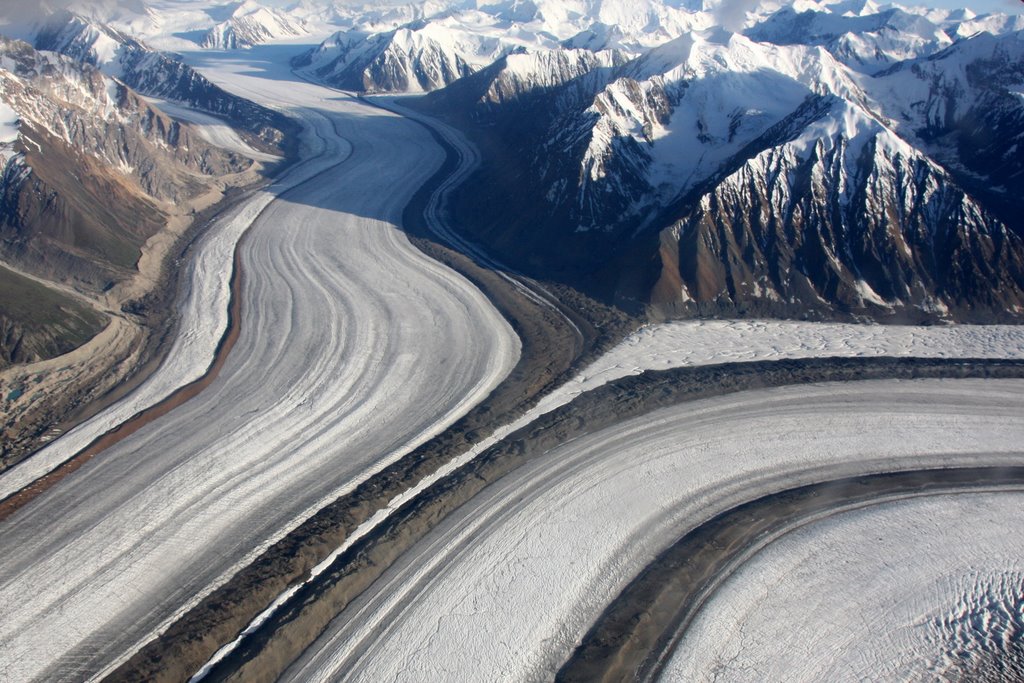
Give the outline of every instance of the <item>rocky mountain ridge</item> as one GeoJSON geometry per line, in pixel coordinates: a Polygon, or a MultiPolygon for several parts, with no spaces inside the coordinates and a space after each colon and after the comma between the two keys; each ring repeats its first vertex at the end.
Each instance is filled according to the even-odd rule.
{"type": "Polygon", "coordinates": [[[40,50],[58,52],[78,62],[96,67],[105,74],[117,79],[143,95],[173,101],[195,109],[225,118],[242,131],[249,134],[248,141],[264,150],[278,152],[293,124],[283,115],[226,92],[172,54],[152,49],[142,42],[106,24],[66,11],[53,14],[43,23],[34,40],[34,46],[40,50]]]}
{"type": "MultiPolygon", "coordinates": [[[[452,208],[465,229],[518,267],[563,279],[636,310],[647,307],[665,314],[750,314],[870,317],[884,319],[1015,320],[1022,312],[1022,236],[1018,142],[1024,129],[1019,31],[961,37],[957,31],[978,17],[959,17],[939,28],[925,17],[866,7],[867,16],[834,16],[836,25],[858,24],[878,30],[840,33],[875,45],[872,69],[843,49],[851,43],[807,28],[830,23],[818,17],[794,26],[784,40],[758,41],[791,10],[781,10],[740,35],[720,28],[689,32],[623,63],[573,57],[570,50],[511,56],[425,98],[423,107],[462,126],[485,151],[485,165],[457,195],[452,208]]],[[[1013,29],[1014,21],[985,22],[1013,29]]]]}
{"type": "MultiPolygon", "coordinates": [[[[59,301],[61,288],[71,288],[96,298],[133,274],[144,243],[166,225],[168,207],[185,204],[223,177],[240,174],[252,168],[254,161],[210,145],[192,128],[161,113],[124,84],[93,67],[55,53],[37,51],[26,43],[0,38],[0,105],[5,119],[1,158],[3,165],[0,192],[0,260],[18,272],[4,272],[19,290],[32,290],[40,300],[59,301]],[[44,291],[47,282],[54,283],[53,291],[44,291]]],[[[23,362],[70,350],[60,339],[73,346],[81,342],[81,334],[67,335],[47,329],[33,330],[34,321],[14,318],[16,309],[32,318],[34,311],[3,301],[5,338],[3,353],[8,362],[23,362]],[[51,341],[37,344],[36,334],[51,341]]],[[[55,305],[78,311],[82,304],[70,300],[55,305]]]]}
{"type": "MultiPolygon", "coordinates": [[[[303,76],[360,93],[429,93],[411,104],[462,128],[483,153],[481,168],[451,196],[449,208],[463,231],[507,262],[539,277],[560,280],[637,312],[677,315],[730,313],[922,320],[1015,319],[1021,315],[1021,194],[1024,175],[1017,149],[1023,131],[1020,16],[877,5],[871,0],[772,2],[751,6],[726,2],[691,3],[678,0],[441,0],[408,5],[298,3],[276,15],[299,26],[335,26],[341,29],[293,62],[303,76]]],[[[172,79],[149,65],[147,81],[130,75],[140,53],[129,38],[103,29],[65,22],[54,47],[89,57],[110,75],[120,74],[158,96],[172,79]]],[[[219,27],[255,12],[251,2],[203,11],[219,27]]],[[[223,40],[211,39],[208,47],[233,47],[223,40]]]]}
{"type": "Polygon", "coordinates": [[[230,18],[211,27],[203,36],[200,45],[205,48],[229,50],[252,47],[272,40],[302,36],[306,33],[303,23],[273,8],[266,7],[248,0],[235,9],[230,18]]]}

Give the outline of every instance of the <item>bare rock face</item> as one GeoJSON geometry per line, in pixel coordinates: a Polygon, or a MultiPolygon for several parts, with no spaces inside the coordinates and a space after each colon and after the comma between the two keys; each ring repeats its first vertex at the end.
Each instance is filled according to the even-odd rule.
{"type": "MultiPolygon", "coordinates": [[[[31,50],[23,45],[16,50],[19,58],[12,62],[12,68],[3,70],[4,98],[20,115],[22,122],[42,128],[76,151],[122,171],[125,176],[132,178],[152,197],[174,201],[183,198],[190,190],[188,180],[180,171],[206,175],[218,175],[240,172],[252,164],[248,160],[210,146],[187,126],[173,120],[152,107],[126,86],[93,68],[31,50]]],[[[11,55],[10,43],[0,42],[0,48],[11,55]]]]}
{"type": "Polygon", "coordinates": [[[106,75],[116,79],[142,95],[174,101],[228,119],[236,127],[249,133],[255,146],[276,152],[293,126],[283,115],[227,92],[172,55],[153,50],[141,42],[108,26],[68,12],[58,12],[50,17],[34,41],[36,49],[61,53],[77,62],[96,67],[106,75]]]}
{"type": "MultiPolygon", "coordinates": [[[[187,126],[162,115],[126,86],[95,69],[59,55],[37,52],[24,43],[0,39],[0,50],[6,59],[0,75],[3,103],[17,114],[19,135],[14,144],[19,153],[8,161],[3,215],[8,256],[21,254],[20,263],[33,273],[41,261],[29,255],[42,247],[32,238],[43,235],[67,241],[67,258],[60,258],[51,270],[68,265],[67,259],[86,259],[102,269],[134,267],[138,246],[162,223],[155,201],[180,202],[199,191],[205,177],[241,172],[251,166],[252,161],[211,146],[187,126]],[[82,241],[85,234],[94,234],[98,242],[82,241]]],[[[72,273],[86,273],[85,280],[101,287],[100,275],[84,264],[72,273]]]]}
{"type": "MultiPolygon", "coordinates": [[[[212,178],[246,171],[253,161],[209,145],[189,126],[166,117],[122,83],[91,66],[51,52],[39,52],[24,43],[0,38],[0,110],[3,132],[0,142],[0,261],[37,278],[97,295],[133,273],[144,243],[166,225],[166,207],[185,202],[208,187],[212,178]]],[[[0,301],[4,340],[0,355],[12,363],[64,352],[89,337],[100,317],[85,306],[33,280],[2,270],[13,285],[4,288],[0,301]],[[46,324],[40,323],[45,306],[25,308],[19,302],[38,300],[67,315],[50,315],[46,324]]]]}
{"type": "MultiPolygon", "coordinates": [[[[662,242],[675,266],[655,288],[660,301],[685,310],[748,309],[779,314],[826,314],[835,309],[882,317],[906,309],[969,320],[989,320],[1016,309],[1024,299],[1024,245],[1016,234],[957,186],[948,173],[914,149],[880,130],[858,146],[840,133],[831,137],[802,135],[785,144],[772,146],[744,161],[686,208],[685,215],[664,232],[662,242]]],[[[815,123],[819,131],[851,115],[842,102],[832,101],[815,123]]]]}

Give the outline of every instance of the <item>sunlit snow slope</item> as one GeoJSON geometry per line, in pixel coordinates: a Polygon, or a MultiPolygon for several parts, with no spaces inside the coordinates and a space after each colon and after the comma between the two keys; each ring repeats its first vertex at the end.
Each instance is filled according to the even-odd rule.
{"type": "MultiPolygon", "coordinates": [[[[108,669],[306,515],[447,425],[487,394],[515,363],[520,345],[511,328],[483,296],[464,279],[420,254],[395,226],[409,197],[441,163],[444,154],[421,126],[327,90],[291,80],[288,69],[263,61],[259,51],[206,65],[205,73],[228,89],[299,116],[312,132],[304,166],[317,174],[269,202],[247,232],[240,251],[243,273],[241,335],[218,379],[198,397],[109,450],[0,525],[0,678],[14,680],[78,681],[108,669]]],[[[231,251],[220,240],[218,257],[197,270],[192,289],[222,289],[229,275],[231,251]]],[[[216,314],[186,318],[184,335],[202,335],[216,314]]]]}

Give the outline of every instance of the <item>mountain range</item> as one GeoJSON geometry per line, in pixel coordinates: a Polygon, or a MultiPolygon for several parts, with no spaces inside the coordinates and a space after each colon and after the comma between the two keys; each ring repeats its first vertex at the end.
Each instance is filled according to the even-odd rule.
{"type": "Polygon", "coordinates": [[[481,169],[450,198],[451,214],[461,229],[512,266],[537,277],[560,280],[630,309],[662,315],[767,315],[922,320],[999,320],[1019,318],[1024,299],[1024,255],[1019,140],[1024,131],[1021,17],[879,7],[868,1],[761,8],[730,31],[727,10],[697,10],[675,3],[593,2],[520,2],[455,6],[388,31],[341,30],[295,61],[302,72],[340,88],[369,93],[430,92],[412,105],[455,124],[483,151],[481,169]]]}
{"type": "Polygon", "coordinates": [[[295,48],[294,68],[304,77],[361,94],[418,94],[402,102],[452,124],[481,151],[480,165],[444,204],[454,227],[510,267],[540,279],[563,282],[635,313],[652,316],[739,315],[896,320],[1016,321],[1024,312],[1024,170],[1019,145],[1024,134],[1024,18],[877,4],[872,0],[751,4],[670,0],[447,0],[415,3],[298,3],[285,7],[247,1],[212,7],[197,1],[116,3],[98,0],[50,13],[29,32],[32,48],[7,40],[2,52],[48,64],[47,88],[5,63],[3,74],[32,86],[35,99],[52,98],[54,72],[91,84],[97,101],[80,104],[78,130],[118,142],[105,145],[47,133],[4,91],[4,231],[3,257],[12,266],[46,276],[73,264],[71,280],[96,289],[116,280],[160,218],[154,204],[193,191],[189,174],[220,174],[244,162],[223,151],[203,147],[184,122],[168,120],[135,94],[168,100],[227,119],[257,149],[280,152],[293,130],[287,118],[219,89],[168,48],[232,50],[323,36],[316,46],[295,48]],[[62,149],[42,156],[69,160],[61,169],[101,164],[104,177],[131,188],[121,217],[88,217],[99,189],[59,180],[25,140],[62,149]],[[58,248],[49,234],[103,236],[103,240],[58,248]],[[92,111],[118,111],[117,131],[92,111]],[[150,142],[155,134],[170,147],[157,152],[150,142]],[[139,140],[117,155],[121,139],[139,140]],[[48,190],[59,202],[40,202],[48,190]]]}

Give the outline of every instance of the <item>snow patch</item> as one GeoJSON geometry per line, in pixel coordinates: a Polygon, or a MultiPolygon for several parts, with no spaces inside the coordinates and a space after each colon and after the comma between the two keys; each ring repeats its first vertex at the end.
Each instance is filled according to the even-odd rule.
{"type": "Polygon", "coordinates": [[[9,144],[15,142],[19,135],[19,127],[20,117],[7,103],[0,101],[0,144],[9,144]]]}
{"type": "Polygon", "coordinates": [[[260,161],[268,162],[280,160],[278,156],[258,151],[253,148],[241,138],[238,132],[221,119],[179,104],[156,98],[144,98],[151,104],[169,116],[188,122],[197,129],[201,137],[212,145],[241,154],[249,158],[260,161]]]}

